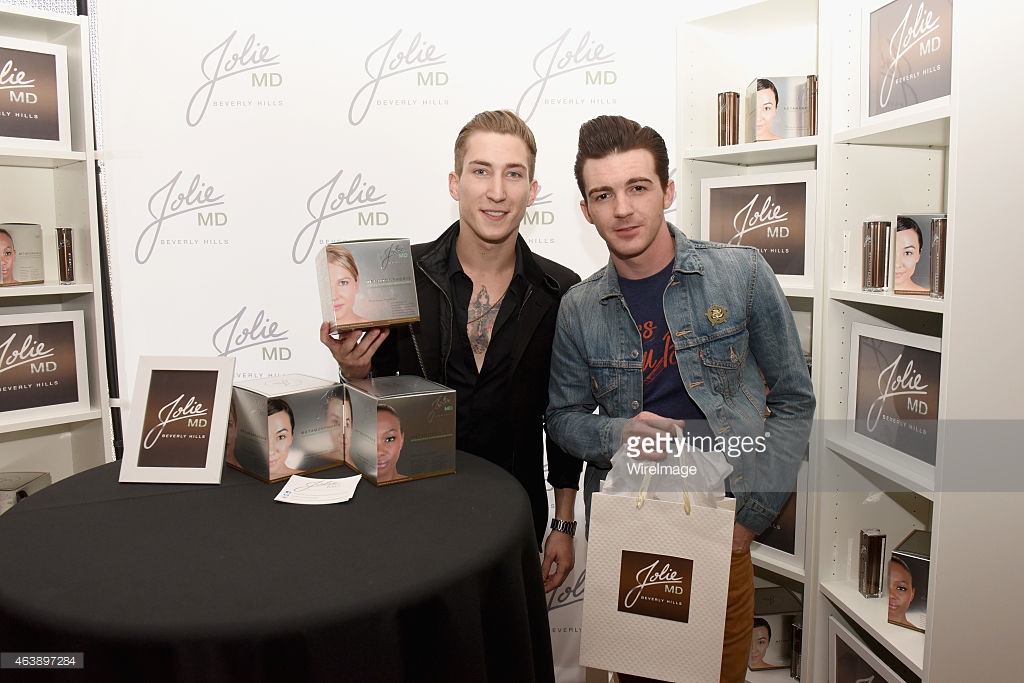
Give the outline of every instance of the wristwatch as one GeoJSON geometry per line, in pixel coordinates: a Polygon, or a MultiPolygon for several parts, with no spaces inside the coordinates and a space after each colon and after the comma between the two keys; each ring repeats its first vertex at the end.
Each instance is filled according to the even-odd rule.
{"type": "Polygon", "coordinates": [[[551,526],[550,528],[554,531],[558,531],[567,534],[571,537],[574,537],[577,525],[576,521],[571,522],[557,519],[552,519],[551,526]]]}

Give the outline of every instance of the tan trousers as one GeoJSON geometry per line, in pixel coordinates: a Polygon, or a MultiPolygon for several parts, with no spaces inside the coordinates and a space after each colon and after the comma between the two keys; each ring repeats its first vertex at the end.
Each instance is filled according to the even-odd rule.
{"type": "MultiPolygon", "coordinates": [[[[720,683],[743,683],[750,652],[753,624],[754,602],[753,567],[749,551],[733,554],[731,563],[724,635],[720,683]]],[[[655,680],[619,673],[618,680],[622,683],[651,683],[655,680]]]]}

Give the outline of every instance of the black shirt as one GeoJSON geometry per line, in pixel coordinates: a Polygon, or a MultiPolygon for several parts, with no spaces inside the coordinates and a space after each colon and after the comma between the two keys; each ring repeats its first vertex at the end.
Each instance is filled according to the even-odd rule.
{"type": "Polygon", "coordinates": [[[512,439],[506,437],[510,424],[508,413],[501,408],[505,404],[518,316],[528,285],[522,271],[522,259],[517,246],[516,263],[512,279],[501,301],[483,364],[479,372],[467,331],[468,317],[467,311],[473,292],[473,283],[463,270],[454,247],[450,252],[446,283],[453,306],[453,334],[452,354],[447,360],[447,385],[456,391],[457,425],[456,448],[478,455],[510,470],[513,462],[512,439]]]}

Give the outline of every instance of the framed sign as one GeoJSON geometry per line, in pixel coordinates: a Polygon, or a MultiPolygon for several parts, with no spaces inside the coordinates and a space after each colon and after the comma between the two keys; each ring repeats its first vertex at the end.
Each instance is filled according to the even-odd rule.
{"type": "Polygon", "coordinates": [[[900,677],[878,657],[868,649],[864,643],[833,617],[829,617],[829,680],[835,683],[905,683],[904,679],[900,677]]]}
{"type": "Polygon", "coordinates": [[[0,147],[27,148],[51,151],[67,151],[71,150],[70,115],[68,85],[67,50],[66,46],[0,36],[0,147]]]}
{"type": "Polygon", "coordinates": [[[755,540],[760,546],[759,551],[772,556],[788,564],[793,564],[802,567],[805,547],[807,500],[808,460],[804,460],[799,471],[797,482],[797,490],[792,493],[776,518],[755,540]]]}
{"type": "Polygon", "coordinates": [[[815,173],[811,171],[793,172],[732,177],[704,178],[701,183],[701,238],[710,241],[757,248],[771,267],[783,286],[812,287],[814,283],[813,271],[815,201],[815,173]]]}
{"type": "Polygon", "coordinates": [[[936,456],[940,377],[940,340],[934,337],[860,323],[853,323],[851,346],[851,395],[848,404],[847,435],[850,441],[880,453],[913,471],[927,476],[934,468],[936,456]]]}
{"type": "Polygon", "coordinates": [[[234,357],[142,357],[139,362],[133,404],[129,413],[125,431],[125,449],[119,477],[120,482],[181,483],[220,484],[231,399],[234,357]]]}
{"type": "Polygon", "coordinates": [[[875,9],[866,13],[864,31],[866,37],[865,64],[866,73],[862,79],[865,86],[866,117],[870,118],[951,95],[952,18],[952,0],[894,0],[883,4],[874,3],[875,9]]]}
{"type": "Polygon", "coordinates": [[[84,327],[84,314],[80,311],[51,312],[0,316],[0,423],[13,423],[31,418],[51,415],[58,411],[62,414],[88,410],[90,405],[84,327]]]}

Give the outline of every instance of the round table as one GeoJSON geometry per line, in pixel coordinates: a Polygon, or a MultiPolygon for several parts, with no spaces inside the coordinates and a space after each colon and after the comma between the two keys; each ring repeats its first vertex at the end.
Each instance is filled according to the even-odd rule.
{"type": "MultiPolygon", "coordinates": [[[[267,484],[227,467],[220,485],[118,484],[119,462],[101,466],[61,481],[24,500],[0,518],[0,650],[7,652],[82,652],[86,666],[78,674],[56,670],[34,672],[33,680],[73,678],[108,681],[415,681],[553,681],[551,646],[538,556],[527,495],[512,476],[481,458],[458,452],[457,473],[377,488],[364,480],[348,503],[312,506],[274,502],[283,484],[267,484]]],[[[314,477],[355,476],[345,467],[319,472],[314,477]]]]}

